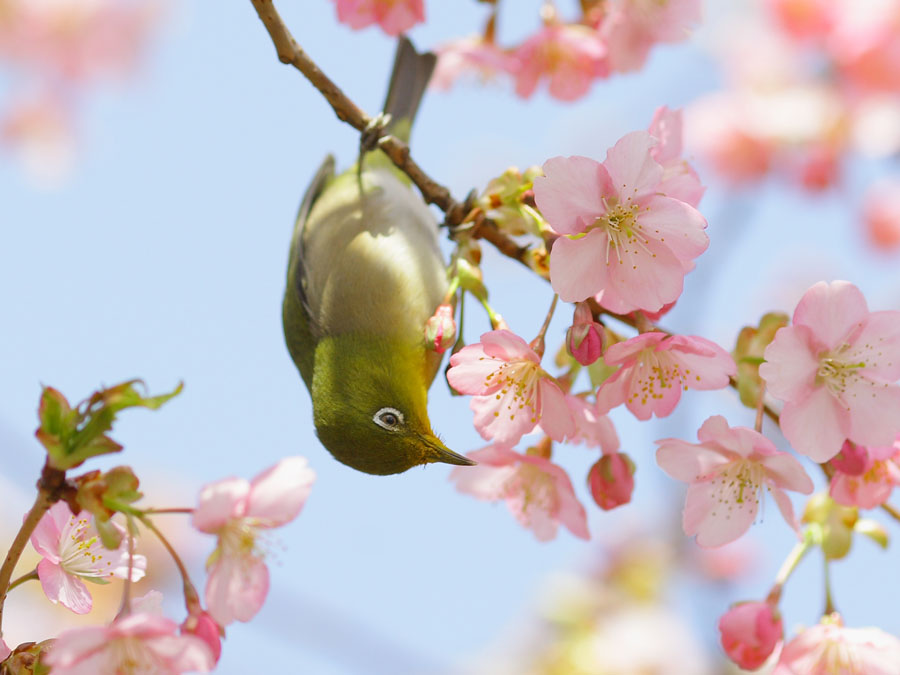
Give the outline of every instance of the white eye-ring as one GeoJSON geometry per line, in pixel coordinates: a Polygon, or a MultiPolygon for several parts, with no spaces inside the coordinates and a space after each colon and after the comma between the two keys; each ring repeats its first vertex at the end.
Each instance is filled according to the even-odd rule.
{"type": "Polygon", "coordinates": [[[373,417],[373,421],[379,426],[389,431],[397,431],[404,422],[404,415],[398,409],[391,407],[384,407],[377,411],[373,417]]]}

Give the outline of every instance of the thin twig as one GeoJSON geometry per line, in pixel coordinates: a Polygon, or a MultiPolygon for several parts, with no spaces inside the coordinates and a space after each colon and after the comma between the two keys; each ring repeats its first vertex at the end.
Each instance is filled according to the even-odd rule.
{"type": "Polygon", "coordinates": [[[8,587],[7,592],[11,591],[18,586],[30,580],[38,580],[39,578],[36,567],[35,569],[29,572],[22,575],[11,582],[8,587]]]}
{"type": "MultiPolygon", "coordinates": [[[[276,49],[279,60],[296,68],[319,90],[331,106],[339,119],[349,124],[359,131],[372,131],[371,124],[372,118],[347,97],[342,91],[316,64],[297,43],[279,15],[271,0],[250,0],[269,34],[276,49]]],[[[465,215],[461,204],[453,199],[448,189],[430,178],[412,158],[408,146],[397,138],[374,129],[374,133],[379,147],[419,188],[426,202],[437,205],[447,215],[449,224],[459,224],[465,215]]]]}
{"type": "Polygon", "coordinates": [[[47,492],[39,488],[35,501],[27,514],[17,534],[10,547],[0,571],[0,636],[2,636],[2,619],[5,600],[10,589],[10,581],[13,571],[33,532],[43,516],[52,504],[47,492]]]}

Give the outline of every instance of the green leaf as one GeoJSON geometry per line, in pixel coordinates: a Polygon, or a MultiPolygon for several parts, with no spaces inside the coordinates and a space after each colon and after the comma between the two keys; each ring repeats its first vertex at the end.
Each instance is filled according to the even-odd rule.
{"type": "Polygon", "coordinates": [[[144,384],[139,380],[131,380],[96,392],[73,409],[58,391],[48,386],[43,389],[38,413],[41,424],[35,434],[47,451],[49,465],[63,471],[78,466],[90,457],[121,451],[122,446],[105,434],[111,430],[117,415],[122,410],[133,407],[156,409],[180,393],[183,387],[181,383],[171,392],[155,396],[144,396],[135,388],[135,384],[144,384]]]}
{"type": "Polygon", "coordinates": [[[763,355],[766,348],[774,338],[776,332],[790,322],[788,316],[782,313],[773,312],[765,314],[757,327],[745,326],[739,333],[733,355],[738,368],[736,376],[739,396],[742,403],[751,408],[755,408],[758,400],[761,382],[758,372],[759,364],[766,362],[763,355]]]}

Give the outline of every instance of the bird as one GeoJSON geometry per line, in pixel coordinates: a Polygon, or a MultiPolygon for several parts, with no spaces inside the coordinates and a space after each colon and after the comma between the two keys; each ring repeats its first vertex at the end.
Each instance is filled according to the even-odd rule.
{"type": "MultiPolygon", "coordinates": [[[[448,286],[446,267],[439,247],[437,221],[408,179],[380,149],[361,153],[357,165],[336,176],[334,157],[327,155],[307,189],[298,212],[291,241],[282,310],[283,328],[288,351],[311,395],[315,430],[322,444],[339,461],[362,472],[379,475],[401,473],[414,466],[437,462],[464,466],[476,463],[448,449],[432,429],[427,410],[427,392],[440,366],[442,355],[425,347],[424,324],[446,297],[448,286]]],[[[381,119],[386,122],[385,132],[406,140],[435,63],[435,54],[417,52],[408,38],[400,37],[381,119]]]]}

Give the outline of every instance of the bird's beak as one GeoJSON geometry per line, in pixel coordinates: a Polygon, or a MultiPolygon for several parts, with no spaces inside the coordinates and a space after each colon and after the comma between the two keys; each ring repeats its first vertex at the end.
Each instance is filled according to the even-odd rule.
{"type": "Polygon", "coordinates": [[[425,456],[425,462],[430,463],[437,462],[463,466],[472,466],[478,463],[447,448],[437,437],[430,434],[422,437],[426,447],[425,456]]]}

